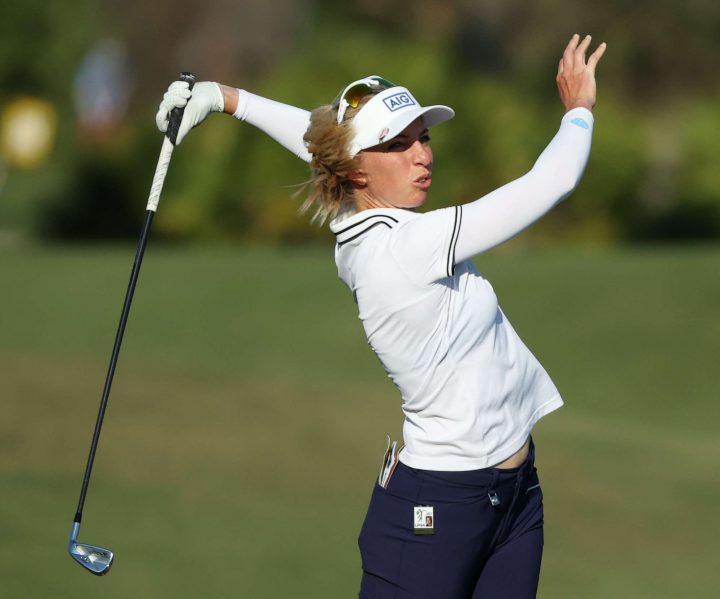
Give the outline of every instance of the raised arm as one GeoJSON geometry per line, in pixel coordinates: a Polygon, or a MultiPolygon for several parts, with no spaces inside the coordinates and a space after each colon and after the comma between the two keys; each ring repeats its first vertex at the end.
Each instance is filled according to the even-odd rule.
{"type": "Polygon", "coordinates": [[[248,122],[268,135],[305,162],[310,162],[311,156],[304,143],[303,137],[310,123],[310,112],[290,105],[278,102],[241,90],[221,86],[226,102],[224,111],[242,121],[248,122]]]}
{"type": "Polygon", "coordinates": [[[303,141],[303,136],[309,124],[310,113],[304,110],[214,82],[197,82],[191,92],[184,82],[174,82],[168,89],[164,96],[156,116],[156,121],[159,129],[164,132],[167,126],[169,112],[176,107],[186,107],[177,138],[177,144],[181,143],[185,136],[191,129],[204,121],[211,112],[224,112],[255,126],[275,140],[298,157],[307,162],[311,159],[303,141]]]}
{"type": "Polygon", "coordinates": [[[585,55],[591,40],[589,35],[581,41],[576,34],[570,41],[561,58],[556,79],[561,100],[566,109],[558,132],[527,174],[475,201],[462,206],[460,229],[455,250],[455,262],[458,263],[508,240],[537,220],[574,190],[582,177],[589,156],[594,120],[591,110],[596,100],[595,68],[607,46],[602,43],[586,62],[585,55]]]}

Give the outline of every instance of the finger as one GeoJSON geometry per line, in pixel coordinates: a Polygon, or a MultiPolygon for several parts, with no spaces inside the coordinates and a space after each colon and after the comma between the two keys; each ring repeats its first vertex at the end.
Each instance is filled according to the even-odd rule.
{"type": "Polygon", "coordinates": [[[189,129],[189,128],[186,127],[184,129],[181,125],[176,136],[176,139],[175,146],[179,146],[187,133],[189,129]]]}
{"type": "Polygon", "coordinates": [[[182,120],[176,137],[176,141],[175,146],[179,145],[187,134],[192,128],[194,126],[193,122],[191,118],[185,118],[186,115],[183,115],[183,120],[182,120]]]}
{"type": "Polygon", "coordinates": [[[156,123],[159,130],[164,133],[167,129],[169,122],[170,113],[173,109],[177,107],[174,103],[170,103],[163,101],[160,105],[158,112],[156,114],[156,123]]]}
{"type": "Polygon", "coordinates": [[[578,46],[575,52],[576,59],[579,61],[584,63],[585,55],[588,48],[591,42],[592,38],[590,35],[586,35],[582,41],[578,46]]]}
{"type": "Polygon", "coordinates": [[[189,92],[189,86],[188,82],[181,80],[177,80],[170,84],[167,91],[178,91],[185,90],[189,92]]]}
{"type": "Polygon", "coordinates": [[[187,96],[191,93],[187,90],[168,90],[163,97],[163,100],[156,115],[156,123],[160,131],[164,133],[167,129],[169,120],[169,113],[175,108],[181,108],[185,107],[188,101],[187,96]]]}
{"type": "Polygon", "coordinates": [[[178,80],[170,84],[164,95],[156,115],[156,123],[158,128],[161,132],[165,133],[167,129],[169,121],[169,113],[175,108],[183,108],[192,94],[189,88],[189,84],[185,81],[178,80]]]}
{"type": "Polygon", "coordinates": [[[565,67],[573,66],[574,61],[574,52],[577,47],[579,39],[579,34],[574,34],[565,49],[563,53],[563,59],[565,62],[565,67]]]}
{"type": "Polygon", "coordinates": [[[179,94],[168,91],[164,96],[159,108],[158,114],[164,112],[167,116],[174,108],[184,108],[187,104],[189,100],[179,94]]]}
{"type": "Polygon", "coordinates": [[[580,38],[579,34],[575,33],[571,38],[567,45],[566,50],[572,52],[577,48],[580,38]]]}
{"type": "MultiPolygon", "coordinates": [[[[176,138],[176,146],[182,142],[191,129],[198,125],[208,114],[203,114],[201,106],[199,106],[197,102],[192,99],[187,102],[178,131],[176,138]]],[[[197,83],[195,92],[197,90],[197,83]]]]}
{"type": "Polygon", "coordinates": [[[604,54],[607,47],[607,43],[603,42],[598,47],[595,51],[589,58],[587,62],[588,68],[594,72],[595,68],[597,64],[604,54]]]}
{"type": "Polygon", "coordinates": [[[192,92],[188,89],[173,89],[171,86],[163,96],[163,102],[176,106],[180,107],[185,105],[190,97],[192,96],[192,92]]]}
{"type": "Polygon", "coordinates": [[[162,104],[156,115],[156,124],[159,130],[163,133],[165,133],[167,129],[169,120],[168,116],[168,112],[162,104]]]}
{"type": "Polygon", "coordinates": [[[563,63],[563,59],[561,58],[559,62],[557,75],[559,78],[562,74],[564,70],[563,63]]]}

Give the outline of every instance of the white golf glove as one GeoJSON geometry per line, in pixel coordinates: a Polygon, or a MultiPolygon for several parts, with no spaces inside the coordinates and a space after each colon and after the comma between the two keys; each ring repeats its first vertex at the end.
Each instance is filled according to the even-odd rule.
{"type": "Polygon", "coordinates": [[[222,112],[224,108],[224,100],[223,95],[218,84],[214,82],[197,82],[191,91],[186,81],[174,81],[164,95],[156,117],[156,122],[160,131],[165,133],[169,123],[170,112],[175,108],[185,108],[175,145],[179,145],[189,130],[203,122],[211,112],[222,112]]]}

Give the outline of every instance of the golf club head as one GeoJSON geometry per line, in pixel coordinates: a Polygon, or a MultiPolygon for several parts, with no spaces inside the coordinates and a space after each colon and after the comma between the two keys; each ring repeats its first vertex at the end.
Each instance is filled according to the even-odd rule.
{"type": "Polygon", "coordinates": [[[71,557],[77,561],[82,566],[94,574],[100,576],[106,574],[110,569],[113,563],[114,555],[111,550],[97,546],[77,542],[76,540],[79,527],[79,523],[74,523],[68,546],[68,551],[71,557]]]}

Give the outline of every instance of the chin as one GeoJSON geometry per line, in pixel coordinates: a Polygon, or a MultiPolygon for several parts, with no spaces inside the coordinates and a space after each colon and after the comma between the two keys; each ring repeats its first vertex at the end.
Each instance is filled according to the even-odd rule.
{"type": "Polygon", "coordinates": [[[421,207],[425,202],[427,198],[427,194],[423,194],[422,197],[414,199],[414,201],[409,202],[407,208],[410,209],[415,209],[421,207]]]}

